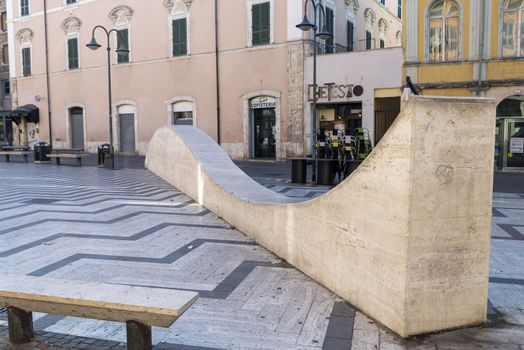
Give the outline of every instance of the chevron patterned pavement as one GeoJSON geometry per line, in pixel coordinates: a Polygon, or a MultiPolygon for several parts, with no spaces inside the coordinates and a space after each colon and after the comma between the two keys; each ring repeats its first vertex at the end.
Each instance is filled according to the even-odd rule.
{"type": "MultiPolygon", "coordinates": [[[[122,169],[113,171],[91,167],[65,167],[0,162],[0,261],[3,271],[58,279],[81,280],[182,290],[198,291],[201,299],[169,329],[154,329],[154,341],[157,349],[328,349],[468,349],[470,342],[476,348],[490,344],[498,348],[518,349],[524,342],[524,256],[524,194],[496,193],[494,200],[493,241],[490,287],[490,322],[486,329],[469,329],[407,341],[401,340],[342,300],[248,238],[171,186],[145,169],[122,169]]],[[[54,315],[35,314],[36,342],[16,349],[124,349],[125,329],[123,324],[54,315]]],[[[285,179],[261,175],[256,180],[275,191],[292,197],[314,198],[330,188],[291,184],[285,179]]],[[[5,314],[0,311],[0,349],[11,349],[7,342],[5,314]]]]}

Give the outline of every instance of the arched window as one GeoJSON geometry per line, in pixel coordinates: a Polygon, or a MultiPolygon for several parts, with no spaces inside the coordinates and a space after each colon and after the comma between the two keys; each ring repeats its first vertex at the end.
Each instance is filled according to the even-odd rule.
{"type": "Polygon", "coordinates": [[[428,48],[429,54],[428,58],[430,62],[451,61],[459,60],[460,56],[459,52],[460,30],[460,8],[455,0],[438,0],[433,3],[430,8],[428,14],[428,48]]]}
{"type": "Polygon", "coordinates": [[[502,9],[502,57],[517,57],[524,56],[524,35],[523,31],[524,19],[523,12],[524,0],[505,0],[502,9]]]}
{"type": "Polygon", "coordinates": [[[387,43],[386,44],[387,33],[389,26],[386,20],[382,18],[379,21],[379,47],[381,48],[385,48],[387,43]]]}
{"type": "Polygon", "coordinates": [[[131,29],[131,19],[133,15],[133,10],[128,6],[124,5],[120,5],[111,10],[109,14],[109,18],[111,19],[114,24],[114,28],[119,32],[118,36],[115,32],[114,39],[114,43],[115,47],[124,47],[130,51],[130,55],[120,55],[115,52],[115,59],[117,64],[122,64],[129,63],[131,59],[131,37],[130,33],[131,29]]]}

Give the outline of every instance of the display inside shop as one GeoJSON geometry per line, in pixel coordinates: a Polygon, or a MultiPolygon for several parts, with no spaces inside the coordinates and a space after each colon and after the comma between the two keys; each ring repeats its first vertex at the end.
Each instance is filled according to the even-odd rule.
{"type": "Polygon", "coordinates": [[[339,182],[345,178],[357,167],[360,162],[368,156],[372,149],[372,145],[370,139],[368,130],[361,127],[353,129],[338,129],[328,130],[321,127],[317,132],[316,153],[316,159],[334,160],[331,164],[332,176],[339,182]]]}

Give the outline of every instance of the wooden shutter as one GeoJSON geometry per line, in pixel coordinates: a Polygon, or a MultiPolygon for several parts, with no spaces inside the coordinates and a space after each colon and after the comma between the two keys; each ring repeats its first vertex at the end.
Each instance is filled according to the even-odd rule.
{"type": "MultiPolygon", "coordinates": [[[[326,14],[326,22],[325,24],[327,31],[333,35],[334,34],[334,12],[331,8],[327,7],[325,8],[326,14]]],[[[326,53],[333,53],[334,51],[334,43],[333,36],[331,38],[325,41],[326,47],[326,53]]]]}
{"type": "MultiPolygon", "coordinates": [[[[117,36],[117,48],[124,47],[129,50],[129,30],[127,29],[122,29],[118,31],[119,33],[117,36]]],[[[129,63],[129,55],[125,55],[125,56],[117,54],[117,62],[120,63],[129,63]]]]}
{"type": "Polygon", "coordinates": [[[178,56],[187,55],[187,21],[186,17],[181,19],[177,19],[172,22],[173,42],[173,56],[178,56]]]}
{"type": "Polygon", "coordinates": [[[23,48],[22,51],[22,56],[23,74],[24,76],[28,76],[31,75],[31,55],[30,48],[23,48]]]}
{"type": "Polygon", "coordinates": [[[347,21],[347,45],[348,51],[353,51],[354,49],[354,26],[353,22],[349,21],[347,21]]]}
{"type": "Polygon", "coordinates": [[[256,4],[252,6],[252,45],[263,45],[271,43],[270,42],[270,2],[265,2],[267,3],[256,4]]]}
{"type": "Polygon", "coordinates": [[[69,69],[74,69],[79,68],[78,47],[78,39],[76,38],[70,38],[72,39],[68,39],[68,65],[69,69]]]}

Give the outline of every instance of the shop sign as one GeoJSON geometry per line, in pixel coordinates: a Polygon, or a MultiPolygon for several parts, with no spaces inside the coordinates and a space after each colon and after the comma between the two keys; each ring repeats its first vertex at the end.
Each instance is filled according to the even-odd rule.
{"type": "MultiPolygon", "coordinates": [[[[360,85],[348,84],[344,84],[326,83],[328,84],[318,85],[316,94],[318,102],[343,102],[351,100],[354,96],[358,97],[362,96],[364,92],[364,88],[360,85]]],[[[308,86],[308,102],[313,102],[313,94],[314,88],[312,84],[308,86]]]]}
{"type": "Polygon", "coordinates": [[[520,154],[524,153],[524,138],[511,138],[510,141],[510,152],[516,154],[520,154]]]}
{"type": "Polygon", "coordinates": [[[274,98],[268,97],[259,97],[252,99],[250,102],[250,109],[259,109],[272,108],[276,108],[276,101],[274,98]]]}

